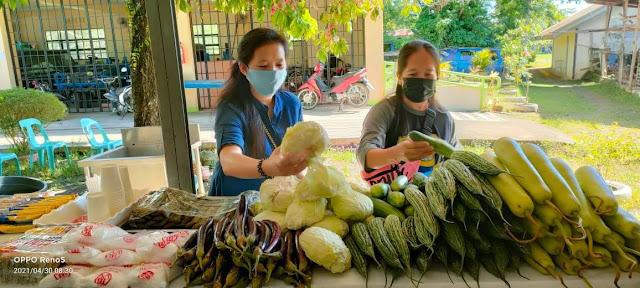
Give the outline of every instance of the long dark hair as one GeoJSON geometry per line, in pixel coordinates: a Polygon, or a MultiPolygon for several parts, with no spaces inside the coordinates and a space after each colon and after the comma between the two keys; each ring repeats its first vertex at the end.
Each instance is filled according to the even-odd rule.
{"type": "Polygon", "coordinates": [[[253,158],[260,158],[265,157],[264,149],[265,147],[264,130],[259,112],[253,104],[254,98],[250,90],[250,84],[247,78],[240,70],[240,63],[247,65],[253,59],[255,50],[267,44],[276,43],[281,44],[286,54],[288,51],[288,44],[286,39],[276,31],[268,28],[257,28],[248,32],[240,41],[237,53],[237,59],[232,68],[230,77],[226,83],[221,95],[221,100],[234,105],[242,111],[246,117],[248,128],[248,132],[252,139],[247,150],[247,155],[253,158]]]}
{"type": "MultiPolygon", "coordinates": [[[[434,45],[427,41],[421,40],[414,40],[404,45],[399,52],[399,55],[397,61],[397,74],[400,76],[407,66],[407,61],[410,56],[422,48],[435,59],[436,73],[437,77],[439,77],[440,69],[440,55],[438,50],[434,45]]],[[[397,127],[401,135],[405,135],[409,133],[406,112],[403,106],[403,89],[401,85],[397,83],[396,92],[395,123],[394,127],[397,127]]],[[[435,96],[428,100],[430,108],[439,112],[444,112],[445,110],[435,98],[435,96]]]]}

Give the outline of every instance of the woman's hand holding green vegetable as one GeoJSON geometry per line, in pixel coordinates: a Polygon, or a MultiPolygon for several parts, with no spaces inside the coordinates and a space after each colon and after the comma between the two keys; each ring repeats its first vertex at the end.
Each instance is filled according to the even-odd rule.
{"type": "Polygon", "coordinates": [[[307,167],[307,160],[305,154],[281,153],[280,150],[280,146],[273,151],[271,156],[263,162],[263,166],[264,172],[268,175],[273,177],[280,176],[285,176],[296,175],[304,171],[307,167]]]}
{"type": "Polygon", "coordinates": [[[400,161],[410,162],[423,159],[427,157],[432,156],[435,152],[433,147],[427,142],[415,141],[408,140],[402,142],[391,148],[396,152],[397,158],[400,161]]]}

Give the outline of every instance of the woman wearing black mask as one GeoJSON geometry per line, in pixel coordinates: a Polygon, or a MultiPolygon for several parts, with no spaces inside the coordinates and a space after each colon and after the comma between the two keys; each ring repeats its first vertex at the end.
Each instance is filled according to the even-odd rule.
{"type": "Polygon", "coordinates": [[[362,135],[357,153],[357,157],[363,168],[362,177],[370,184],[385,182],[389,183],[399,175],[405,175],[410,178],[418,171],[428,175],[437,164],[443,160],[441,156],[435,155],[434,149],[426,142],[414,142],[407,138],[408,133],[413,130],[444,139],[454,146],[458,145],[453,118],[435,99],[436,83],[439,73],[440,56],[438,50],[431,43],[420,40],[416,40],[404,45],[399,53],[397,68],[398,84],[396,90],[396,95],[377,104],[371,109],[364,121],[362,135]]]}

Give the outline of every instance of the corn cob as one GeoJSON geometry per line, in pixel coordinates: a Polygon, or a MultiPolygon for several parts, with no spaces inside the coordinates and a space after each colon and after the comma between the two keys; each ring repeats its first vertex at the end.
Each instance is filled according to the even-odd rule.
{"type": "Polygon", "coordinates": [[[351,254],[351,261],[357,270],[363,277],[368,278],[368,265],[365,254],[363,252],[358,246],[355,241],[351,235],[347,235],[344,240],[345,244],[349,250],[351,254]]]}
{"type": "Polygon", "coordinates": [[[460,183],[462,183],[468,190],[474,194],[483,195],[482,187],[478,181],[467,167],[461,162],[457,160],[450,159],[443,163],[443,167],[450,171],[460,183]]]}
{"type": "MultiPolygon", "coordinates": [[[[471,194],[467,188],[462,185],[458,184],[457,187],[458,193],[457,193],[462,203],[463,204],[468,208],[472,210],[479,211],[485,214],[486,216],[486,212],[483,209],[481,204],[478,199],[477,199],[471,194]]],[[[466,213],[468,217],[471,213],[466,213]]],[[[472,211],[468,211],[466,212],[471,212],[472,211]]]]}
{"type": "Polygon", "coordinates": [[[351,233],[354,240],[362,250],[364,254],[372,258],[376,262],[378,262],[376,258],[373,244],[369,233],[367,228],[365,224],[361,222],[355,222],[351,227],[351,233]]]}
{"type": "Polygon", "coordinates": [[[427,198],[428,202],[427,202],[432,211],[435,216],[445,221],[446,221],[447,212],[448,208],[443,195],[439,192],[437,190],[435,186],[434,181],[430,180],[425,186],[425,194],[427,198]]]}
{"type": "Polygon", "coordinates": [[[464,258],[466,254],[466,250],[464,236],[458,225],[454,223],[441,222],[444,238],[448,245],[457,253],[464,258]]]}
{"type": "Polygon", "coordinates": [[[397,268],[403,270],[402,265],[398,258],[398,253],[394,248],[392,243],[386,234],[384,227],[383,218],[376,217],[367,222],[367,227],[372,239],[375,246],[382,256],[384,262],[392,267],[397,268]]]}
{"type": "Polygon", "coordinates": [[[456,196],[456,191],[455,178],[453,174],[448,170],[444,168],[435,168],[429,178],[433,183],[435,190],[439,192],[447,199],[453,201],[456,196]]]}
{"type": "Polygon", "coordinates": [[[461,162],[472,169],[486,175],[495,176],[506,172],[501,169],[495,165],[474,152],[461,150],[457,150],[452,153],[450,158],[461,162]]]}
{"type": "Polygon", "coordinates": [[[417,236],[421,243],[431,247],[435,238],[437,238],[439,234],[439,227],[437,221],[434,216],[429,207],[427,198],[423,193],[416,189],[406,189],[404,192],[407,200],[415,209],[415,224],[417,236]]]}
{"type": "Polygon", "coordinates": [[[467,230],[466,225],[465,218],[466,220],[466,209],[464,205],[459,201],[458,202],[454,202],[452,206],[452,214],[454,218],[456,218],[461,224],[462,222],[465,227],[465,231],[467,230]]]}

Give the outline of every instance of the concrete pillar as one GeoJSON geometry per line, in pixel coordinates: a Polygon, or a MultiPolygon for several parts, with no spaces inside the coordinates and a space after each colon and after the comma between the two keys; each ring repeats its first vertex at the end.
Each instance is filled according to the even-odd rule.
{"type": "Polygon", "coordinates": [[[364,31],[365,49],[365,64],[369,71],[368,70],[367,78],[376,90],[371,92],[370,99],[376,102],[384,98],[384,79],[385,77],[383,37],[383,18],[382,11],[376,21],[372,20],[368,17],[364,17],[365,23],[364,31]]]}
{"type": "MultiPolygon", "coordinates": [[[[180,43],[184,61],[182,61],[183,81],[196,80],[195,60],[193,51],[192,30],[190,18],[190,14],[184,12],[178,11],[176,16],[177,20],[177,26],[180,43]]],[[[196,112],[199,110],[197,89],[185,89],[185,95],[188,112],[196,112]]]]}
{"type": "Polygon", "coordinates": [[[8,89],[17,86],[14,77],[14,70],[12,60],[11,61],[12,56],[10,51],[10,45],[12,45],[6,32],[5,17],[4,13],[0,9],[0,90],[4,89],[8,89]]]}

